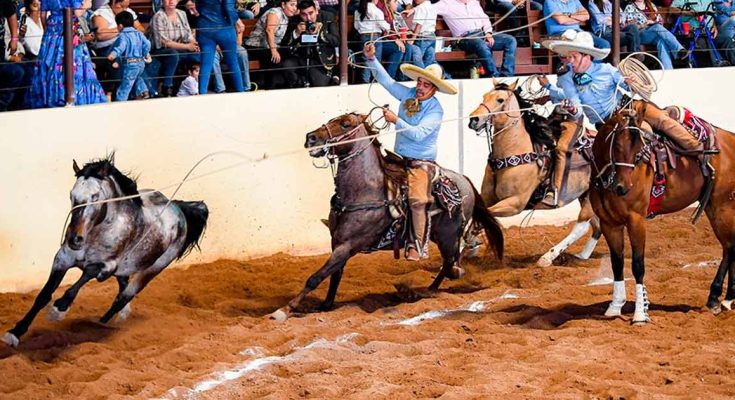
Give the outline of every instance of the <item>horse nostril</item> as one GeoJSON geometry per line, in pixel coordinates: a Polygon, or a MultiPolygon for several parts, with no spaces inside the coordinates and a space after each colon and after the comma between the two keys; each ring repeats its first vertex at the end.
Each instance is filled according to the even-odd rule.
{"type": "Polygon", "coordinates": [[[83,236],[79,235],[75,235],[73,239],[73,243],[76,245],[81,245],[83,242],[83,236]]]}
{"type": "Polygon", "coordinates": [[[617,195],[622,196],[624,196],[626,193],[627,195],[627,190],[623,184],[618,183],[615,187],[615,191],[617,195]]]}
{"type": "Polygon", "coordinates": [[[479,120],[479,118],[477,117],[471,117],[469,121],[470,121],[470,125],[473,126],[477,124],[479,120]]]}

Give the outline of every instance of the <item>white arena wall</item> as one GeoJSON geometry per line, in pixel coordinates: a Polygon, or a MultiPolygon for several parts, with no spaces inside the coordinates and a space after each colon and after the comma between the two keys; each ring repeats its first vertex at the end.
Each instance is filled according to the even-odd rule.
{"type": "MultiPolygon", "coordinates": [[[[184,263],[213,261],[222,258],[243,259],[281,252],[296,254],[328,252],[330,236],[319,220],[327,216],[333,187],[329,170],[314,168],[307,153],[301,150],[306,132],[346,111],[367,112],[371,107],[367,85],[303,89],[166,99],[55,109],[0,113],[0,180],[2,187],[0,214],[0,291],[24,291],[40,287],[45,281],[64,228],[63,223],[70,206],[69,192],[74,182],[72,158],[81,164],[115,150],[117,167],[139,176],[139,188],[162,188],[180,181],[197,160],[212,152],[230,151],[254,159],[267,156],[263,162],[250,162],[234,154],[221,154],[208,159],[193,173],[194,177],[240,163],[235,167],[185,183],[175,198],[186,200],[205,200],[210,209],[210,218],[201,253],[193,252],[184,263]]],[[[726,68],[669,71],[653,99],[660,104],[681,103],[715,124],[735,129],[735,117],[729,96],[735,92],[735,69],[726,68]]],[[[439,164],[464,171],[479,187],[487,156],[486,139],[475,136],[463,120],[446,122],[439,140],[439,164]]],[[[491,84],[490,79],[455,81],[460,87],[460,96],[439,95],[448,120],[471,113],[491,84]]],[[[558,211],[534,213],[533,223],[562,223],[576,216],[576,205],[558,211]]],[[[398,105],[381,87],[374,85],[370,94],[378,104],[398,105]]],[[[383,143],[392,149],[393,136],[382,137],[383,143]]],[[[519,217],[502,220],[506,226],[520,222],[519,217]]],[[[162,191],[170,196],[174,187],[162,191]]]]}

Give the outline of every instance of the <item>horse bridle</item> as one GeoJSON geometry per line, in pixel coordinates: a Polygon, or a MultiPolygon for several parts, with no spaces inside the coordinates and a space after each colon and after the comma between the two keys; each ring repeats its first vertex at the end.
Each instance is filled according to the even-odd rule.
{"type": "MultiPolygon", "coordinates": [[[[480,107],[482,107],[487,111],[488,117],[483,126],[484,130],[485,130],[489,153],[492,154],[492,139],[507,131],[519,123],[517,122],[522,118],[522,114],[519,110],[519,116],[514,116],[510,114],[512,111],[505,109],[508,107],[510,95],[497,110],[493,111],[486,105],[484,101],[480,103],[480,107]],[[507,114],[513,121],[502,127],[499,131],[491,133],[489,128],[492,126],[493,118],[497,114],[507,114]]],[[[506,91],[513,93],[510,89],[506,89],[506,91]]]]}
{"type": "Polygon", "coordinates": [[[628,125],[621,125],[618,121],[605,139],[610,142],[609,149],[609,160],[600,170],[593,156],[592,164],[598,172],[595,178],[595,182],[600,185],[602,189],[610,189],[616,177],[616,167],[624,167],[634,169],[643,158],[645,152],[649,150],[643,139],[644,145],[635,156],[633,163],[615,162],[615,152],[614,148],[615,144],[615,136],[623,129],[635,129],[641,132],[642,140],[644,135],[645,131],[636,126],[630,126],[632,120],[628,116],[628,125]]]}

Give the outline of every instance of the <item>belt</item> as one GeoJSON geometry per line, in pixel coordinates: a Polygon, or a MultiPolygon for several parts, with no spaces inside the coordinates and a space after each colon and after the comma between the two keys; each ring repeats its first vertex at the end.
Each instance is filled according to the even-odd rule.
{"type": "Polygon", "coordinates": [[[481,34],[484,35],[485,33],[483,29],[477,29],[475,30],[469,31],[461,35],[461,37],[465,37],[472,36],[477,34],[481,34]]]}
{"type": "Polygon", "coordinates": [[[144,58],[127,58],[125,61],[126,64],[130,64],[135,63],[144,62],[144,58]]]}

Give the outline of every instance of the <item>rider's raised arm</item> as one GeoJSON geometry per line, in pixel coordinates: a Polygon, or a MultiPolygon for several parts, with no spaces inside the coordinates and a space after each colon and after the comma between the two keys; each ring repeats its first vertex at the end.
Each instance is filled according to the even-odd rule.
{"type": "Polygon", "coordinates": [[[388,74],[380,62],[375,58],[371,60],[367,60],[367,66],[371,68],[371,72],[378,82],[382,86],[395,98],[400,101],[409,96],[411,89],[397,82],[391,77],[388,74]]]}
{"type": "Polygon", "coordinates": [[[443,114],[443,110],[437,101],[435,102],[422,118],[418,125],[412,125],[401,118],[398,119],[395,125],[397,131],[399,131],[404,135],[415,141],[421,141],[426,137],[438,130],[442,122],[443,114]]]}

